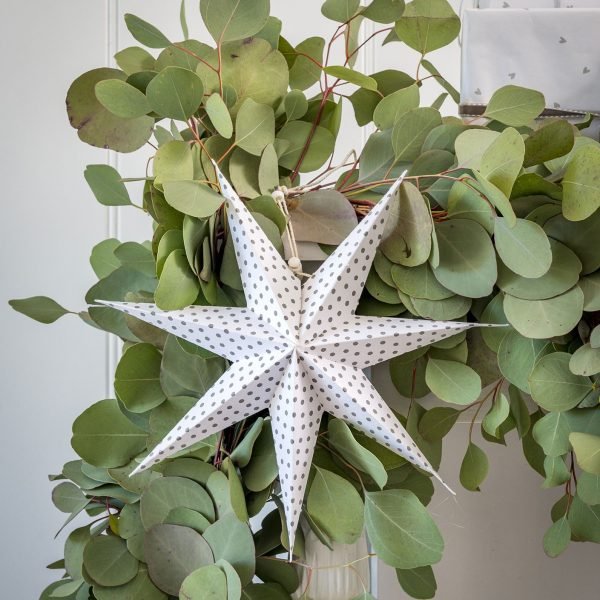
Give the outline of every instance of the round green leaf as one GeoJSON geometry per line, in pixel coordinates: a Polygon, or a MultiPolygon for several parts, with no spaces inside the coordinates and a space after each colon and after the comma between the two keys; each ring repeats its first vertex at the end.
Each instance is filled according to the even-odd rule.
{"type": "Polygon", "coordinates": [[[381,130],[392,128],[397,119],[410,110],[417,108],[419,105],[419,87],[415,84],[396,91],[384,97],[377,105],[373,114],[373,123],[381,130]]]}
{"type": "Polygon", "coordinates": [[[303,92],[297,89],[293,89],[285,96],[284,105],[287,118],[288,121],[296,120],[302,118],[306,113],[308,109],[308,102],[303,92]]]}
{"type": "Polygon", "coordinates": [[[365,497],[365,521],[367,532],[375,553],[388,565],[402,569],[412,569],[437,563],[441,559],[444,543],[436,525],[422,504],[411,491],[397,489],[378,492],[366,492],[365,497]]]}
{"type": "Polygon", "coordinates": [[[162,355],[152,344],[144,343],[131,345],[122,356],[117,366],[115,377],[115,390],[119,398],[129,411],[140,413],[145,412],[154,408],[159,405],[165,400],[165,396],[160,385],[160,368],[162,355]]]}
{"type": "Polygon", "coordinates": [[[510,196],[513,185],[522,168],[525,150],[525,146],[521,135],[515,128],[507,128],[496,138],[485,151],[481,158],[480,172],[485,178],[507,196],[510,196]]]}
{"type": "Polygon", "coordinates": [[[242,586],[251,582],[255,571],[255,549],[252,534],[247,523],[240,521],[233,513],[224,516],[207,528],[203,535],[204,538],[212,550],[215,560],[223,559],[230,563],[239,575],[242,586]]]}
{"type": "Polygon", "coordinates": [[[155,69],[156,61],[154,57],[146,50],[137,46],[131,46],[133,47],[128,47],[116,53],[114,57],[118,66],[128,75],[144,71],[152,71],[155,69]]]}
{"type": "Polygon", "coordinates": [[[252,155],[259,156],[267,145],[274,143],[275,129],[275,121],[273,109],[268,105],[256,103],[252,98],[247,98],[240,107],[236,119],[236,132],[235,139],[236,145],[252,155]]]}
{"type": "Polygon", "coordinates": [[[156,153],[153,160],[153,170],[155,177],[154,185],[160,189],[164,189],[164,182],[176,182],[182,180],[190,180],[194,178],[194,159],[188,143],[178,140],[174,140],[166,143],[162,144],[156,153]]]}
{"type": "Polygon", "coordinates": [[[396,161],[411,161],[415,159],[420,155],[423,144],[430,131],[442,123],[439,111],[429,107],[411,109],[398,118],[394,125],[392,132],[392,144],[394,151],[396,161]]]}
{"type": "Polygon", "coordinates": [[[41,323],[48,324],[55,322],[56,320],[70,312],[50,298],[43,296],[37,296],[29,298],[9,300],[9,305],[15,310],[41,323]]]}
{"type": "Polygon", "coordinates": [[[489,462],[487,456],[483,450],[473,443],[469,442],[468,448],[461,464],[460,473],[460,481],[464,488],[470,491],[480,491],[480,486],[487,476],[489,468],[489,462]]]}
{"type": "Polygon", "coordinates": [[[172,66],[164,69],[149,83],[146,92],[149,104],[153,111],[164,117],[185,121],[197,110],[202,101],[204,90],[201,79],[193,72],[187,69],[172,66]]]}
{"type": "Polygon", "coordinates": [[[590,506],[586,505],[577,495],[573,499],[569,512],[568,517],[572,533],[572,539],[580,541],[590,541],[596,543],[600,543],[600,505],[590,506]]]}
{"type": "Polygon", "coordinates": [[[153,527],[144,537],[144,552],[148,567],[149,574],[153,582],[157,587],[171,596],[178,596],[182,584],[186,577],[200,567],[215,563],[210,547],[201,535],[189,528],[167,524],[160,524],[153,527]]]}
{"type": "Polygon", "coordinates": [[[590,380],[586,377],[573,374],[569,368],[570,354],[563,352],[554,352],[543,357],[537,362],[529,378],[530,389],[533,400],[543,408],[550,411],[566,411],[578,405],[592,388],[590,380]]]}
{"type": "Polygon", "coordinates": [[[326,17],[334,21],[341,23],[345,23],[355,14],[358,9],[360,4],[360,0],[325,0],[321,8],[321,13],[326,17]]]}
{"type": "Polygon", "coordinates": [[[581,279],[579,283],[584,295],[584,310],[587,312],[591,312],[600,311],[600,273],[597,272],[581,279]]]}
{"type": "Polygon", "coordinates": [[[170,45],[170,41],[154,26],[140,18],[132,14],[127,13],[123,16],[128,29],[132,35],[137,41],[150,48],[163,48],[170,45]]]}
{"type": "Polygon", "coordinates": [[[222,570],[215,565],[206,565],[193,572],[184,579],[179,592],[179,600],[227,600],[227,584],[226,577],[222,570]]]}
{"type": "Polygon", "coordinates": [[[146,448],[146,432],[136,426],[123,415],[115,400],[103,400],[94,404],[83,412],[73,423],[73,436],[71,440],[72,447],[83,460],[97,467],[114,468],[128,463],[135,456],[146,448]]]}
{"type": "Polygon", "coordinates": [[[84,174],[86,181],[90,187],[95,197],[100,204],[107,206],[122,206],[131,204],[130,197],[118,171],[109,165],[99,164],[97,165],[87,165],[84,174]]]}
{"type": "Polygon", "coordinates": [[[580,288],[576,286],[567,292],[553,298],[542,300],[525,300],[505,294],[503,306],[507,318],[511,325],[520,333],[526,337],[540,339],[563,335],[571,331],[577,324],[582,317],[584,297],[580,288]]]}
{"type": "Polygon", "coordinates": [[[130,581],[137,575],[139,561],[128,552],[125,541],[113,535],[100,535],[92,538],[85,547],[83,555],[83,564],[87,573],[95,582],[103,586],[110,587],[123,585],[130,581]]]}
{"type": "Polygon", "coordinates": [[[243,480],[246,487],[251,491],[258,492],[263,490],[269,486],[277,476],[278,470],[270,421],[265,422],[253,446],[252,455],[250,462],[243,472],[243,480]]]}
{"type": "Polygon", "coordinates": [[[430,565],[407,570],[401,569],[396,569],[397,578],[403,590],[412,598],[422,600],[428,600],[434,598],[437,589],[437,585],[433,571],[430,565]]]}
{"type": "Polygon", "coordinates": [[[438,281],[448,289],[460,295],[472,298],[484,297],[491,294],[497,277],[496,261],[494,248],[488,235],[480,224],[466,219],[453,219],[441,223],[437,223],[435,229],[439,245],[440,259],[439,267],[433,269],[434,274],[438,281]]]}
{"type": "Polygon", "coordinates": [[[600,254],[596,248],[595,241],[600,239],[600,211],[596,211],[592,216],[582,221],[568,221],[562,215],[558,215],[548,220],[544,226],[546,233],[551,237],[563,243],[576,253],[583,265],[583,274],[589,274],[597,271],[600,267],[600,254]]]}
{"type": "Polygon", "coordinates": [[[474,370],[460,362],[430,358],[427,364],[425,375],[426,383],[434,394],[444,401],[462,405],[467,405],[477,400],[481,391],[481,380],[479,376],[474,370]]]}
{"type": "Polygon", "coordinates": [[[97,83],[95,87],[95,93],[98,100],[107,110],[116,116],[127,119],[131,119],[143,116],[150,112],[150,107],[145,95],[136,88],[123,80],[117,79],[107,79],[97,83]]]}
{"type": "Polygon", "coordinates": [[[516,127],[528,125],[537,117],[541,114],[545,107],[545,101],[544,96],[540,92],[519,86],[508,85],[499,89],[493,94],[488,103],[484,116],[510,126],[516,127]]]}
{"type": "MultiPolygon", "coordinates": [[[[300,158],[304,147],[312,129],[312,124],[302,121],[291,121],[284,125],[277,135],[277,140],[282,140],[289,143],[279,158],[280,165],[288,169],[294,169],[300,158]]],[[[311,172],[321,167],[327,160],[333,151],[335,143],[335,137],[329,130],[321,126],[317,126],[308,149],[300,167],[300,172],[311,172]]]]}
{"type": "Polygon", "coordinates": [[[69,513],[78,512],[89,503],[89,499],[84,494],[79,487],[70,482],[62,482],[53,489],[52,494],[52,500],[57,509],[65,513],[69,513]]]}
{"type": "Polygon", "coordinates": [[[569,439],[576,455],[579,466],[585,471],[590,474],[600,476],[600,436],[585,433],[575,432],[570,434],[569,439]]]}
{"type": "Polygon", "coordinates": [[[593,214],[600,206],[600,147],[588,144],[575,152],[568,164],[562,183],[564,193],[562,207],[564,216],[571,221],[581,221],[593,214]]]}
{"type": "Polygon", "coordinates": [[[223,202],[223,197],[206,185],[196,181],[170,181],[164,184],[165,198],[170,206],[185,214],[199,218],[204,218],[210,216],[216,212],[223,202]]]}
{"type": "Polygon", "coordinates": [[[529,377],[532,370],[537,361],[544,355],[551,351],[551,345],[545,340],[539,340],[527,338],[522,336],[516,331],[509,331],[504,337],[501,342],[498,351],[498,366],[503,376],[510,382],[525,392],[529,394],[529,377]]]}
{"type": "Polygon", "coordinates": [[[195,482],[181,477],[164,477],[152,481],[148,487],[142,495],[140,503],[141,519],[145,529],[148,530],[155,525],[162,523],[173,509],[182,507],[194,510],[206,517],[209,521],[213,521],[215,517],[213,502],[208,494],[202,486],[195,482]]]}
{"type": "Polygon", "coordinates": [[[266,25],[269,15],[270,5],[269,0],[200,0],[200,12],[203,20],[210,34],[217,43],[222,43],[249,38],[260,31],[266,25]]]}
{"type": "Polygon", "coordinates": [[[545,533],[543,541],[544,551],[549,557],[554,558],[560,555],[567,547],[571,539],[571,528],[568,520],[565,516],[555,521],[545,533]]]}
{"type": "Polygon", "coordinates": [[[430,52],[448,45],[458,36],[460,29],[460,20],[446,0],[412,0],[406,7],[400,19],[396,22],[395,31],[399,39],[422,54],[430,52]]]}
{"type": "Polygon", "coordinates": [[[233,131],[233,126],[232,119],[226,104],[218,93],[214,93],[205,101],[205,109],[218,134],[227,139],[231,138],[233,131]]]}
{"type": "Polygon", "coordinates": [[[585,376],[592,376],[600,372],[600,348],[594,348],[588,343],[577,349],[571,357],[569,364],[569,367],[572,373],[585,376]]]}
{"type": "Polygon", "coordinates": [[[547,272],[540,277],[534,278],[522,277],[513,272],[500,261],[498,265],[498,287],[508,294],[526,300],[543,300],[562,294],[577,284],[581,270],[581,262],[575,253],[562,243],[549,239],[552,252],[552,262],[547,272]]]}
{"type": "Polygon", "coordinates": [[[461,413],[457,410],[449,407],[434,407],[426,412],[420,420],[418,426],[419,432],[426,441],[432,441],[441,440],[453,427],[461,413]]]}
{"type": "Polygon", "coordinates": [[[210,525],[208,519],[198,512],[188,508],[182,507],[172,508],[168,514],[163,523],[183,526],[193,529],[199,533],[203,533],[210,525]]]}
{"type": "Polygon", "coordinates": [[[577,485],[577,494],[583,502],[589,505],[595,505],[600,504],[600,475],[593,475],[584,471],[579,474],[577,485]]]}
{"type": "Polygon", "coordinates": [[[154,119],[148,116],[142,116],[132,119],[123,119],[112,114],[97,100],[95,93],[95,87],[99,82],[110,79],[126,80],[126,74],[119,70],[106,68],[100,68],[85,73],[76,79],[68,90],[67,97],[67,111],[71,125],[76,129],[81,140],[93,146],[125,153],[137,150],[147,142],[151,135],[154,123],[154,119]]]}
{"type": "Polygon", "coordinates": [[[543,124],[525,139],[525,158],[523,166],[528,167],[544,163],[551,160],[565,155],[569,153],[573,147],[574,143],[574,127],[566,120],[558,119],[556,120],[551,120],[543,124]]]}
{"type": "Polygon", "coordinates": [[[445,300],[455,295],[439,283],[434,276],[430,266],[426,263],[417,266],[405,267],[396,263],[391,266],[390,273],[392,282],[399,290],[413,299],[418,298],[434,301],[445,300]]]}
{"type": "Polygon", "coordinates": [[[136,577],[125,585],[111,588],[94,585],[93,589],[94,593],[94,597],[98,600],[120,600],[124,598],[128,600],[166,600],[167,596],[153,584],[149,577],[146,569],[140,569],[136,577]]]}
{"type": "Polygon", "coordinates": [[[308,493],[307,504],[308,513],[318,526],[334,541],[347,544],[355,543],[363,529],[363,503],[360,496],[352,484],[340,476],[315,466],[315,475],[308,493]],[[344,503],[339,503],[338,498],[344,498],[344,503]]]}
{"type": "Polygon", "coordinates": [[[195,274],[191,271],[184,250],[176,250],[169,255],[165,262],[155,295],[156,306],[164,310],[176,310],[193,304],[197,297],[200,289],[199,282],[195,274]]]}
{"type": "MultiPolygon", "coordinates": [[[[273,49],[267,41],[257,38],[229,44],[222,58],[223,84],[234,89],[237,95],[237,100],[230,110],[233,117],[246,98],[251,98],[257,103],[273,106],[280,102],[287,92],[289,80],[289,73],[285,57],[278,51],[273,49]]],[[[210,91],[218,91],[218,80],[215,88],[210,91]]],[[[216,1],[212,0],[215,6],[220,6],[216,1]]]]}
{"type": "Polygon", "coordinates": [[[550,268],[552,261],[552,252],[550,243],[543,229],[534,222],[523,219],[517,219],[515,227],[510,227],[505,219],[498,217],[495,222],[494,235],[495,245],[499,255],[506,266],[515,273],[527,278],[537,278],[543,276],[550,268]]]}
{"type": "Polygon", "coordinates": [[[348,461],[351,465],[369,475],[382,490],[385,486],[388,478],[384,467],[377,457],[359,443],[354,437],[348,425],[343,421],[339,419],[330,419],[328,426],[328,439],[331,446],[341,455],[344,460],[348,461]]]}
{"type": "Polygon", "coordinates": [[[395,224],[394,228],[382,242],[381,249],[385,256],[394,263],[406,266],[416,266],[426,262],[431,252],[432,243],[431,238],[433,225],[428,205],[419,190],[412,183],[405,183],[400,187],[398,208],[395,215],[391,215],[390,222],[395,224]]]}

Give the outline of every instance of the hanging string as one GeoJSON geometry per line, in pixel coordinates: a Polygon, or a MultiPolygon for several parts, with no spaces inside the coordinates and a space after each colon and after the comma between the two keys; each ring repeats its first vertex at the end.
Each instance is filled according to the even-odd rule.
{"type": "Polygon", "coordinates": [[[302,271],[302,263],[299,257],[298,249],[286,199],[288,190],[284,185],[276,189],[272,192],[272,196],[282,212],[286,220],[285,232],[288,242],[290,253],[287,263],[290,269],[300,278],[307,278],[311,276],[302,271]]]}

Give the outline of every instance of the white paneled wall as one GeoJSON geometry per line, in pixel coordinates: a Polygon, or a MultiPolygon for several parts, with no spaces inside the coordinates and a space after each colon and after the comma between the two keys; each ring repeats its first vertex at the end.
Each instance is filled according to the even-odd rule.
{"type": "MultiPolygon", "coordinates": [[[[81,144],[67,122],[63,102],[68,85],[80,72],[111,63],[114,52],[133,43],[121,16],[130,11],[158,25],[171,38],[181,37],[178,20],[179,0],[4,0],[0,5],[2,135],[0,139],[4,227],[1,238],[1,321],[4,340],[0,352],[3,371],[0,410],[2,457],[0,515],[4,549],[1,564],[2,598],[34,600],[53,575],[43,567],[61,556],[64,536],[52,540],[64,517],[51,506],[47,476],[73,457],[69,444],[71,422],[86,406],[112,393],[112,375],[119,347],[72,315],[51,326],[42,326],[9,310],[6,303],[9,298],[47,294],[73,310],[83,309],[83,294],[95,279],[87,260],[91,246],[107,236],[140,240],[150,237],[150,220],[135,209],[105,209],[96,204],[81,175],[87,163],[110,162],[126,176],[140,175],[146,167],[143,153],[119,156],[81,144]]],[[[525,465],[514,439],[510,449],[491,449],[491,475],[481,495],[459,491],[456,501],[440,492],[431,504],[447,540],[447,553],[438,570],[441,600],[559,599],[571,592],[580,600],[594,599],[592,583],[596,579],[597,547],[574,547],[554,563],[542,555],[541,539],[554,493],[539,490],[539,480],[525,465]]],[[[320,16],[320,0],[272,0],[272,13],[284,20],[284,33],[293,44],[310,35],[331,35],[334,25],[320,16]]],[[[388,67],[414,72],[414,55],[392,44],[380,52],[368,52],[359,66],[370,72],[388,67]]],[[[444,472],[454,485],[465,442],[465,427],[458,427],[447,442],[444,472]]],[[[460,53],[456,45],[431,55],[431,61],[457,85],[460,53]]],[[[364,142],[348,106],[338,156],[364,142]]],[[[378,599],[386,600],[401,598],[391,570],[380,568],[378,599]]],[[[197,0],[188,0],[188,13],[193,36],[208,38],[198,16],[197,0]]],[[[376,378],[393,399],[384,368],[376,378]]],[[[428,85],[424,90],[425,101],[432,101],[440,91],[428,85]]]]}

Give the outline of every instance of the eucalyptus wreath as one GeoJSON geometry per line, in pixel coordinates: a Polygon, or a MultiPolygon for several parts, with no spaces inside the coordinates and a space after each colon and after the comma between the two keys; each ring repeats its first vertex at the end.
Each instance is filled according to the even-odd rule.
{"type": "MultiPolygon", "coordinates": [[[[600,543],[600,245],[600,143],[582,134],[591,119],[575,125],[560,119],[537,120],[546,105],[541,93],[513,85],[498,89],[476,123],[440,115],[441,106],[459,95],[425,56],[455,40],[461,23],[445,0],[375,0],[365,7],[356,0],[326,0],[321,13],[336,24],[332,38],[309,37],[294,47],[281,34],[282,22],[269,15],[269,0],[200,0],[200,14],[215,44],[190,39],[182,2],[183,41],[173,42],[154,26],[129,13],[124,20],[138,44],[116,53],[117,68],[97,68],[77,77],[67,93],[67,115],[83,143],[124,153],[151,148],[148,173],[126,178],[106,164],[88,165],[84,175],[98,203],[143,210],[153,221],[152,241],[142,243],[105,239],[92,248],[90,263],[99,280],[84,296],[89,309],[76,314],[44,296],[11,301],[15,309],[45,324],[74,313],[87,324],[121,338],[124,348],[114,376],[115,399],[101,400],[83,411],[73,424],[72,446],[78,456],[54,476],[53,503],[68,516],[64,528],[82,512],[90,521],[67,534],[64,557],[48,567],[65,573],[42,593],[41,599],[281,599],[305,596],[298,574],[319,566],[303,564],[304,537],[299,531],[292,563],[280,557],[288,547],[269,418],[263,414],[227,429],[149,471],[130,477],[135,466],[228,368],[223,359],[111,308],[94,305],[95,299],[153,301],[164,310],[193,304],[243,306],[244,296],[211,160],[216,160],[270,239],[280,249],[287,220],[271,194],[285,189],[290,218],[299,238],[326,250],[340,241],[401,173],[407,169],[392,227],[380,246],[358,310],[363,314],[502,323],[510,327],[469,331],[392,360],[389,367],[394,386],[407,400],[401,420],[435,468],[441,462],[443,438],[466,410],[471,421],[459,478],[466,490],[479,491],[489,470],[485,449],[471,439],[480,415],[484,441],[501,445],[514,429],[527,461],[557,497],[542,546],[550,557],[559,555],[572,540],[600,543]],[[396,51],[402,44],[420,55],[415,75],[389,69],[367,75],[355,68],[360,49],[379,40],[396,51]],[[357,124],[373,130],[363,148],[336,164],[333,157],[343,109],[352,107],[357,124]],[[420,106],[420,88],[427,78],[441,85],[441,94],[432,106],[420,106]],[[358,32],[366,20],[379,28],[362,42],[358,32]],[[419,401],[431,392],[442,402],[427,411],[419,401]],[[140,205],[133,204],[127,187],[143,186],[140,205]],[[338,45],[344,58],[336,65],[331,58],[338,45]],[[302,174],[318,171],[315,177],[301,183],[302,174]]],[[[444,541],[426,509],[434,490],[428,476],[338,419],[324,418],[303,513],[304,526],[328,546],[354,543],[365,529],[378,558],[397,569],[399,584],[414,598],[433,598],[437,587],[431,566],[441,559],[444,541]]]]}

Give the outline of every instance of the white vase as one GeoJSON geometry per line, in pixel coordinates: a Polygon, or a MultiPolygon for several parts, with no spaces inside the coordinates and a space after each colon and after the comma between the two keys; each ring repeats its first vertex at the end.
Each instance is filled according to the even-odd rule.
{"type": "Polygon", "coordinates": [[[312,568],[300,568],[301,576],[301,584],[294,595],[294,599],[311,600],[350,600],[366,591],[370,591],[370,562],[367,541],[364,533],[356,543],[347,545],[335,543],[332,550],[320,542],[316,535],[307,527],[305,533],[305,556],[302,562],[312,568]]]}

